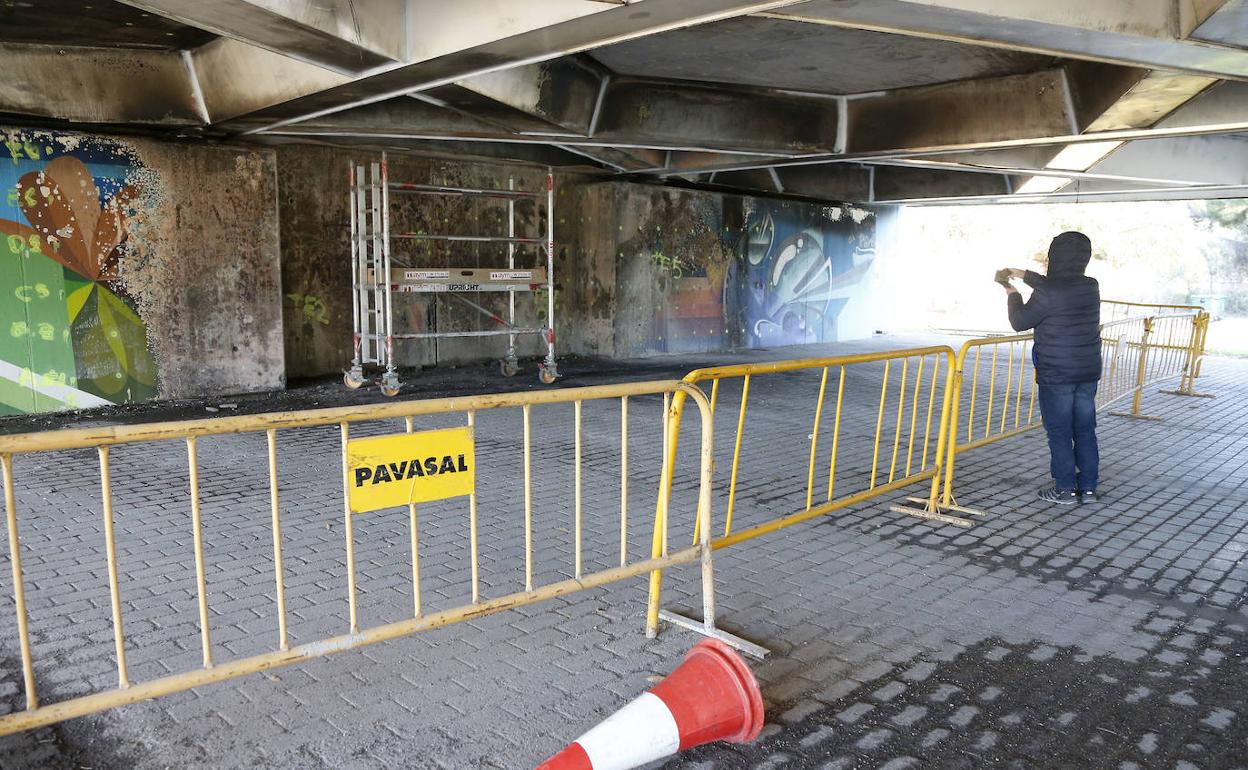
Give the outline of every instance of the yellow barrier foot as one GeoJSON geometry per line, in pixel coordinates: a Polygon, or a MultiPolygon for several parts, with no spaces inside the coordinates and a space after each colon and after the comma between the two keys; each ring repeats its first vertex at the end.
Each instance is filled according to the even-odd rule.
{"type": "Polygon", "coordinates": [[[764,660],[769,653],[769,649],[707,624],[667,610],[661,610],[659,614],[660,619],[670,624],[681,627],[720,641],[749,656],[759,660],[764,660]]]}
{"type": "Polygon", "coordinates": [[[1173,395],[1212,399],[1218,397],[1214,394],[1190,392],[1186,392],[1179,390],[1163,390],[1159,393],[1170,395],[1173,395]]]}
{"type": "Polygon", "coordinates": [[[1126,412],[1110,412],[1109,416],[1121,417],[1131,419],[1143,420],[1162,421],[1164,418],[1157,416],[1138,414],[1134,414],[1126,412]]]}
{"type": "Polygon", "coordinates": [[[909,502],[919,507],[897,504],[890,506],[890,511],[902,513],[913,516],[968,528],[974,525],[971,520],[946,514],[941,510],[951,510],[972,515],[984,515],[984,513],[976,510],[961,507],[957,505],[939,506],[934,510],[929,507],[929,502],[926,498],[906,497],[909,502]]]}
{"type": "MultiPolygon", "coordinates": [[[[938,504],[937,510],[950,510],[974,516],[986,516],[987,512],[961,506],[955,503],[943,505],[938,504]]],[[[926,508],[929,502],[928,498],[908,496],[906,499],[910,502],[920,505],[926,508]]]]}

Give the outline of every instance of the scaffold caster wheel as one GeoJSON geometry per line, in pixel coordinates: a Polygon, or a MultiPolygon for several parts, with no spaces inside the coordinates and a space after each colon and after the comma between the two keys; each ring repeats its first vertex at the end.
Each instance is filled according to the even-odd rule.
{"type": "Polygon", "coordinates": [[[353,390],[358,389],[365,383],[365,380],[354,375],[351,371],[344,372],[343,381],[346,387],[353,390]]]}
{"type": "Polygon", "coordinates": [[[541,383],[548,385],[552,384],[557,380],[557,375],[549,369],[543,365],[539,367],[538,376],[541,383]]]}
{"type": "Polygon", "coordinates": [[[397,396],[400,391],[400,386],[396,385],[392,387],[385,385],[381,385],[380,389],[383,394],[388,397],[392,397],[397,396]]]}
{"type": "Polygon", "coordinates": [[[504,359],[500,361],[500,368],[501,374],[505,377],[513,377],[518,373],[519,369],[518,364],[512,360],[504,359]]]}

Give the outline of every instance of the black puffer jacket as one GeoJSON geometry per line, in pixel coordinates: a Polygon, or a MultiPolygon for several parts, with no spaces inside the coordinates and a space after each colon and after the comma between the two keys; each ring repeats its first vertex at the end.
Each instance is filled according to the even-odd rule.
{"type": "Polygon", "coordinates": [[[1034,290],[1026,304],[1018,293],[1008,295],[1008,313],[1011,326],[1017,331],[1034,330],[1033,360],[1038,385],[1054,385],[1098,381],[1101,374],[1100,311],[1099,285],[1096,280],[1083,274],[1092,253],[1088,237],[1079,232],[1065,232],[1053,239],[1049,249],[1047,276],[1027,271],[1024,281],[1034,290]]]}

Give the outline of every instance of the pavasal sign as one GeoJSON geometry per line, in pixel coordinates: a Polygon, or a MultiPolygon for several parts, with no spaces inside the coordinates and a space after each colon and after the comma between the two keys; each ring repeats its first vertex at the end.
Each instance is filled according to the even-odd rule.
{"type": "Polygon", "coordinates": [[[421,502],[472,494],[475,488],[475,463],[473,428],[462,427],[352,440],[347,443],[347,466],[350,510],[356,513],[421,502]]]}

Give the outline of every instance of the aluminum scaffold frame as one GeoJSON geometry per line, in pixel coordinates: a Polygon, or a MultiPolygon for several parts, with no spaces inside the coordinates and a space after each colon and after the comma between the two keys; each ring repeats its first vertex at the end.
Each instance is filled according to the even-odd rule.
{"type": "Polygon", "coordinates": [[[519,370],[515,338],[527,334],[541,335],[546,344],[547,355],[538,368],[540,382],[551,385],[559,376],[555,357],[554,246],[554,197],[553,170],[546,168],[546,237],[519,237],[516,232],[516,202],[540,201],[542,192],[517,190],[514,178],[509,179],[507,189],[459,187],[389,181],[387,158],[383,152],[380,162],[349,163],[349,200],[351,239],[353,330],[353,361],[343,381],[352,390],[368,383],[363,366],[374,365],[385,368],[378,382],[385,395],[396,396],[401,386],[394,356],[394,339],[508,336],[508,349],[499,366],[504,376],[514,376],[519,370]],[[390,192],[402,194],[449,196],[506,200],[508,228],[506,236],[433,234],[418,232],[390,233],[390,192]],[[499,329],[394,333],[392,293],[446,293],[503,327],[499,329]],[[391,244],[395,240],[507,244],[507,268],[417,268],[392,261],[391,244]],[[516,292],[532,292],[545,288],[547,305],[546,324],[538,327],[518,327],[515,322],[516,292]],[[508,293],[508,315],[505,319],[467,297],[464,293],[508,293]],[[545,256],[545,267],[516,268],[517,246],[535,245],[545,256]]]}

